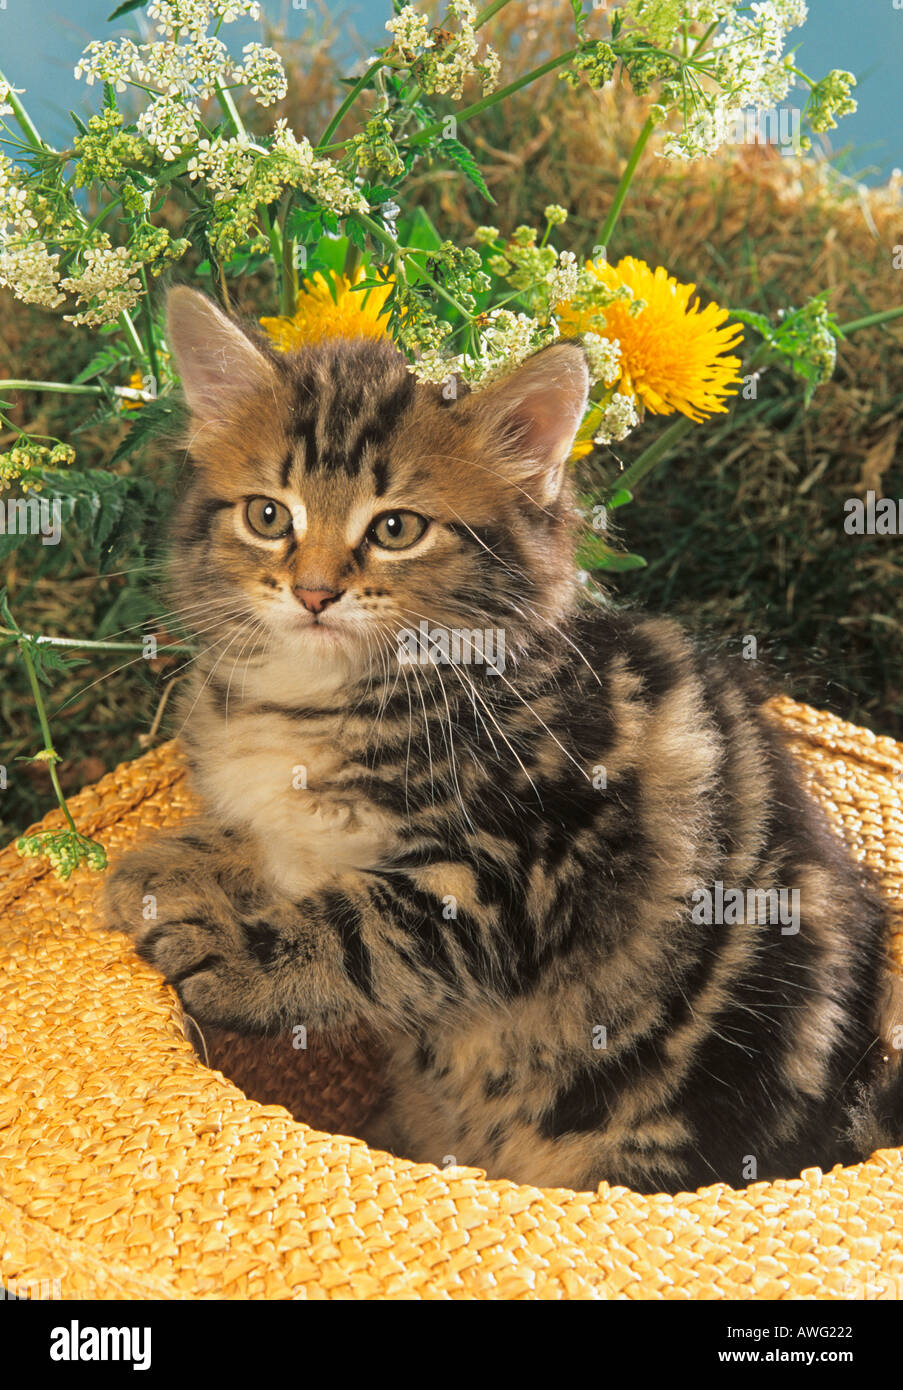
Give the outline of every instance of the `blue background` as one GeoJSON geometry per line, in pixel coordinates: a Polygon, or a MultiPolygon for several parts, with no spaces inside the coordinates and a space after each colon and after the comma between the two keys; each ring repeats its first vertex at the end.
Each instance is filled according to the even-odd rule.
{"type": "MultiPolygon", "coordinates": [[[[903,11],[891,0],[810,0],[809,20],[800,32],[799,65],[816,79],[833,67],[846,68],[857,74],[860,110],[832,132],[834,150],[853,146],[841,165],[846,172],[871,181],[887,176],[894,166],[903,166],[903,123],[900,119],[903,54],[903,11]]],[[[73,128],[67,114],[70,107],[80,111],[97,109],[97,92],[74,80],[73,69],[82,49],[90,39],[111,37],[134,26],[135,16],[125,16],[120,29],[105,22],[118,0],[0,0],[0,66],[14,86],[27,88],[26,103],[43,136],[54,144],[69,140],[73,128]]],[[[346,0],[327,9],[342,34],[339,43],[347,57],[361,56],[386,40],[384,25],[391,12],[391,0],[346,0]]],[[[300,34],[305,26],[317,22],[317,0],[308,0],[308,9],[295,9],[291,0],[264,0],[263,10],[273,21],[282,18],[291,34],[300,34]]],[[[249,22],[230,26],[231,35],[242,43],[259,36],[257,26],[249,22]]]]}

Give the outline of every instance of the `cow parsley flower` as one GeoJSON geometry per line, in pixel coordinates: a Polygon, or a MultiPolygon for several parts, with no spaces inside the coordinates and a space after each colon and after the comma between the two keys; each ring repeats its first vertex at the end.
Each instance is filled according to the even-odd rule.
{"type": "Polygon", "coordinates": [[[235,196],[247,182],[254,166],[254,155],[251,150],[249,137],[243,132],[235,137],[225,139],[220,135],[212,141],[206,138],[199,141],[194,154],[188,162],[187,171],[189,178],[193,181],[203,178],[219,199],[235,196]]]}
{"type": "Polygon", "coordinates": [[[324,158],[316,158],[309,140],[305,136],[299,141],[288,127],[285,118],[276,123],[276,134],[270,151],[282,155],[288,166],[286,181],[294,184],[330,211],[343,214],[353,211],[367,212],[370,206],[360,190],[352,185],[333,162],[324,158]]]}
{"type": "Polygon", "coordinates": [[[211,18],[209,0],[155,0],[148,7],[147,12],[148,16],[163,34],[174,40],[177,36],[189,41],[198,40],[205,35],[211,18]]]}
{"type": "Polygon", "coordinates": [[[594,443],[602,445],[608,445],[614,442],[622,442],[639,423],[639,418],[636,408],[635,397],[615,391],[602,416],[599,426],[594,436],[594,443]]]}
{"type": "Polygon", "coordinates": [[[101,41],[95,39],[87,45],[74,70],[75,79],[84,78],[89,87],[96,82],[110,82],[118,93],[124,92],[128,83],[139,68],[140,59],[138,48],[130,39],[101,41]]]}
{"type": "Polygon", "coordinates": [[[287,80],[280,56],[274,49],[252,42],[243,47],[244,60],[243,65],[235,68],[235,80],[247,84],[260,105],[267,106],[285,97],[287,89],[287,80]]]}
{"type": "Polygon", "coordinates": [[[75,295],[77,303],[88,307],[76,314],[63,316],[74,324],[97,327],[116,319],[122,312],[130,310],[140,297],[142,286],[137,276],[138,267],[133,261],[127,248],[110,246],[108,237],[104,236],[99,243],[87,249],[84,254],[84,263],[79,275],[68,277],[60,282],[63,289],[75,295]]]}
{"type": "Polygon", "coordinates": [[[165,36],[175,39],[177,35],[183,40],[195,41],[203,39],[212,21],[230,23],[246,16],[256,20],[260,19],[260,5],[257,0],[155,0],[148,7],[148,16],[165,36]]]}
{"type": "Polygon", "coordinates": [[[394,46],[406,61],[411,62],[425,50],[434,46],[434,41],[429,36],[430,21],[427,15],[417,12],[412,5],[408,4],[393,18],[386,22],[385,29],[394,35],[394,46]]]}
{"type": "Polygon", "coordinates": [[[612,386],[618,379],[621,373],[621,356],[620,343],[615,339],[610,339],[594,332],[585,332],[583,336],[583,342],[586,352],[590,373],[594,382],[602,381],[605,386],[612,386]]]}
{"type": "Polygon", "coordinates": [[[557,264],[549,271],[545,278],[548,290],[550,304],[555,304],[572,298],[576,293],[581,279],[580,268],[574,253],[569,251],[563,251],[559,253],[557,264]]]}
{"type": "Polygon", "coordinates": [[[475,388],[487,385],[524,360],[536,349],[554,340],[558,335],[557,327],[545,325],[525,313],[499,308],[489,312],[479,334],[477,356],[465,358],[463,375],[475,388]]]}
{"type": "Polygon", "coordinates": [[[467,77],[475,74],[481,82],[483,92],[487,93],[497,86],[501,65],[498,54],[486,44],[481,52],[476,32],[477,9],[472,0],[449,0],[443,26],[430,30],[430,19],[408,4],[386,24],[386,29],[393,34],[394,40],[389,51],[396,50],[402,60],[414,69],[417,80],[425,92],[460,97],[467,77]],[[450,30],[450,20],[459,20],[458,31],[450,30]]]}
{"type": "Polygon", "coordinates": [[[44,241],[36,239],[22,245],[6,244],[0,254],[0,287],[8,288],[20,301],[51,309],[58,307],[65,299],[59,288],[59,253],[50,253],[44,241]]]}
{"type": "MultiPolygon", "coordinates": [[[[806,21],[808,10],[804,0],[759,0],[742,6],[737,0],[626,0],[621,11],[627,37],[635,36],[640,43],[628,51],[619,50],[635,90],[647,90],[652,80],[661,82],[660,102],[651,111],[661,121],[676,113],[681,119],[681,129],[668,135],[662,152],[666,157],[690,160],[711,155],[729,141],[745,108],[770,109],[785,101],[795,81],[792,55],[785,51],[789,32],[806,21]],[[691,42],[689,55],[671,56],[677,38],[684,33],[685,20],[697,25],[700,31],[713,30],[697,51],[691,42]],[[687,68],[688,80],[683,81],[683,65],[687,68]]],[[[838,86],[839,115],[849,110],[849,87],[843,97],[838,86]]],[[[817,87],[809,103],[820,116],[817,87]]]]}

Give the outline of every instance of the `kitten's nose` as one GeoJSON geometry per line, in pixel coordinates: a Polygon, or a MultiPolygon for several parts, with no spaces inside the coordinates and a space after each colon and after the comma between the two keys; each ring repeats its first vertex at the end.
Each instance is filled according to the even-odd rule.
{"type": "Polygon", "coordinates": [[[294,595],[307,611],[318,614],[341,597],[344,591],[336,591],[325,589],[307,589],[296,586],[293,590],[294,595]]]}

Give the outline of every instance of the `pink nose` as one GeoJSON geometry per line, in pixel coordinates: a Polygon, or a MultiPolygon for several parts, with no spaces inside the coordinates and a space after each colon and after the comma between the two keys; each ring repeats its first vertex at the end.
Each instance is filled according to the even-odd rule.
{"type": "Polygon", "coordinates": [[[313,590],[297,587],[293,589],[294,595],[307,611],[318,615],[329,605],[339,599],[344,591],[334,591],[326,589],[313,590]]]}

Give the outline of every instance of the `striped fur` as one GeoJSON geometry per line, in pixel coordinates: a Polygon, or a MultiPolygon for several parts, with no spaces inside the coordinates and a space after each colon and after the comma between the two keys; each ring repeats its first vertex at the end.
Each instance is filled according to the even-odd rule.
{"type": "Polygon", "coordinates": [[[175,593],[204,647],[183,699],[182,734],[205,813],[196,826],[150,840],[116,866],[108,890],[109,918],[176,987],[194,1019],[246,1031],[375,1029],[390,1055],[391,1103],[370,1139],[416,1160],[473,1164],[519,1182],[589,1188],[603,1179],[648,1191],[794,1175],[807,1165],[859,1160],[875,1145],[903,1140],[903,1085],[888,1034],[900,1004],[888,991],[884,913],[874,892],[802,789],[742,661],[734,669],[700,652],[674,624],[581,601],[571,559],[575,516],[562,468],[586,394],[581,349],[565,342],[539,353],[498,385],[448,403],[437,388],[417,386],[388,342],[334,342],[278,358],[187,291],[178,291],[170,326],[194,418],[190,443],[197,470],[179,516],[172,556],[175,593]],[[425,616],[433,626],[504,629],[509,660],[501,675],[479,666],[399,664],[396,634],[425,616]],[[782,887],[799,890],[799,931],[785,934],[777,924],[697,925],[693,895],[719,882],[737,889],[782,887]],[[421,543],[386,558],[364,539],[371,517],[398,506],[432,519],[421,543]],[[280,542],[253,539],[240,519],[245,496],[269,496],[295,509],[296,524],[280,542]],[[342,592],[314,631],[291,593],[298,587],[342,592]]]}

